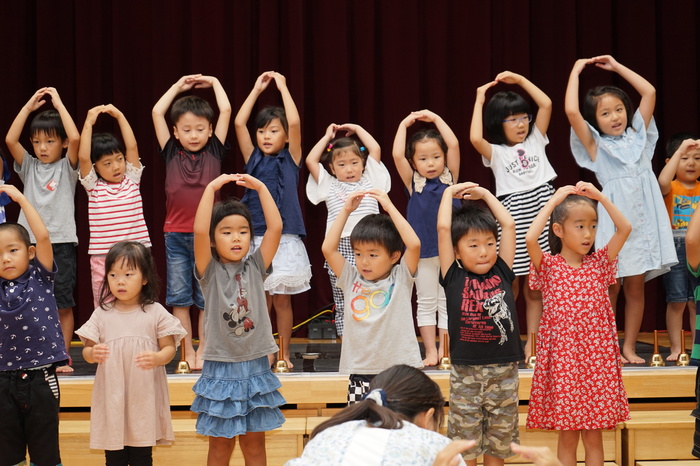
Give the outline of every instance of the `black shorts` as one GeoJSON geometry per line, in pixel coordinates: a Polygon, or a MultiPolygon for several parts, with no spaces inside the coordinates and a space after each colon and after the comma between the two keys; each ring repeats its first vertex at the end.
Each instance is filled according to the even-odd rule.
{"type": "Polygon", "coordinates": [[[57,268],[57,272],[55,276],[55,280],[54,293],[58,309],[71,308],[75,306],[74,294],[74,290],[76,282],[76,270],[77,266],[76,259],[76,246],[72,243],[57,243],[52,245],[54,258],[57,268]]]}

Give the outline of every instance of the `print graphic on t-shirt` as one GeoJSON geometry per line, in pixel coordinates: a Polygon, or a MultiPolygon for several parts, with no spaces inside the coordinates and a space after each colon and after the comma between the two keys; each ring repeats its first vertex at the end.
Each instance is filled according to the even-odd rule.
{"type": "Polygon", "coordinates": [[[672,229],[687,229],[690,219],[690,218],[700,202],[700,196],[688,196],[676,194],[673,198],[672,220],[671,218],[672,229]]]}
{"type": "Polygon", "coordinates": [[[509,307],[505,301],[505,292],[501,287],[502,282],[500,276],[492,276],[483,280],[466,278],[462,295],[460,340],[473,343],[489,343],[498,339],[499,345],[503,345],[508,339],[504,322],[508,324],[512,333],[514,325],[509,307]]]}
{"type": "Polygon", "coordinates": [[[353,319],[357,321],[361,321],[366,319],[371,316],[372,311],[381,311],[387,306],[390,300],[395,284],[392,283],[388,290],[376,289],[372,289],[365,286],[357,280],[351,287],[351,293],[357,295],[349,301],[353,319]]]}
{"type": "Polygon", "coordinates": [[[58,181],[56,180],[51,180],[48,184],[47,182],[46,189],[48,189],[50,191],[55,191],[58,185],[58,181]]]}
{"type": "Polygon", "coordinates": [[[229,336],[240,336],[249,331],[255,328],[252,319],[247,316],[251,313],[248,308],[248,302],[246,296],[246,290],[243,286],[241,279],[241,274],[236,274],[235,278],[238,283],[238,287],[239,295],[236,299],[236,303],[230,303],[230,311],[223,313],[223,319],[228,322],[228,326],[232,328],[233,332],[229,332],[229,336]]]}
{"type": "Polygon", "coordinates": [[[505,168],[506,173],[518,176],[528,175],[533,173],[536,171],[539,164],[539,155],[528,155],[524,149],[518,148],[516,151],[517,160],[510,162],[505,168]]]}

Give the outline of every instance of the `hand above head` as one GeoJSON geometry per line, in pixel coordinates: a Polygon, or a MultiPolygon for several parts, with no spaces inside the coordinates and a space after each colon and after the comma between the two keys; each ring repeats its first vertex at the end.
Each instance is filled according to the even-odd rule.
{"type": "Polygon", "coordinates": [[[240,175],[236,174],[222,174],[216,178],[209,183],[208,187],[216,191],[220,190],[224,185],[230,182],[238,182],[240,175]]]}
{"type": "Polygon", "coordinates": [[[594,184],[587,182],[579,181],[575,187],[576,191],[575,194],[581,195],[597,201],[601,199],[602,194],[594,184]]]}
{"type": "Polygon", "coordinates": [[[256,178],[251,175],[247,174],[234,174],[236,184],[243,187],[257,191],[263,188],[266,188],[265,184],[256,178]]]}
{"type": "Polygon", "coordinates": [[[427,109],[423,109],[418,111],[412,112],[412,114],[416,116],[416,120],[418,121],[429,122],[433,123],[437,117],[438,119],[438,116],[433,112],[427,109]]]}
{"type": "Polygon", "coordinates": [[[345,137],[349,137],[353,135],[357,132],[358,125],[351,123],[344,123],[346,124],[339,125],[336,127],[336,131],[345,131],[345,137]]]}
{"type": "Polygon", "coordinates": [[[13,185],[7,184],[2,184],[0,187],[0,193],[6,193],[14,202],[18,202],[18,200],[24,197],[23,193],[19,189],[13,185]]]}
{"type": "Polygon", "coordinates": [[[466,198],[471,199],[475,199],[477,198],[468,197],[476,188],[480,188],[478,184],[473,182],[464,182],[458,183],[447,188],[451,190],[452,197],[454,198],[461,199],[466,198]]]}
{"type": "Polygon", "coordinates": [[[104,104],[103,108],[101,113],[105,113],[110,115],[111,116],[116,119],[120,117],[123,113],[112,104],[104,104]]]}
{"type": "Polygon", "coordinates": [[[572,71],[572,73],[579,74],[582,72],[585,67],[589,65],[594,63],[593,59],[591,58],[581,58],[583,59],[578,59],[574,64],[572,71]]]}
{"type": "Polygon", "coordinates": [[[197,83],[197,79],[201,77],[201,74],[193,74],[191,75],[186,75],[180,78],[175,84],[177,88],[179,93],[182,92],[187,91],[193,88],[197,83]]]}
{"type": "Polygon", "coordinates": [[[401,125],[407,128],[411,126],[417,121],[418,121],[418,112],[412,112],[402,120],[401,125]]]}
{"type": "Polygon", "coordinates": [[[46,103],[46,100],[41,100],[48,92],[49,87],[43,87],[35,92],[25,105],[25,107],[30,113],[38,109],[46,103]]]}
{"type": "Polygon", "coordinates": [[[594,63],[596,67],[610,71],[616,71],[619,64],[612,56],[608,55],[600,55],[602,56],[597,56],[590,59],[590,63],[594,63]]]}
{"type": "Polygon", "coordinates": [[[560,204],[566,197],[573,194],[577,194],[576,187],[572,185],[563,186],[556,190],[554,194],[550,200],[552,202],[556,205],[560,204]]]}
{"type": "Polygon", "coordinates": [[[45,94],[43,95],[48,95],[51,99],[52,103],[55,108],[63,107],[63,103],[55,87],[48,87],[46,88],[45,89],[45,94]]]}
{"type": "Polygon", "coordinates": [[[264,91],[268,87],[270,83],[274,78],[274,71],[266,71],[261,74],[257,79],[254,85],[254,90],[260,93],[264,91]]]}
{"type": "Polygon", "coordinates": [[[504,83],[509,84],[519,84],[523,78],[521,75],[514,73],[510,71],[503,71],[496,76],[495,81],[504,83]]]}
{"type": "Polygon", "coordinates": [[[340,126],[334,123],[331,123],[327,128],[325,133],[325,137],[330,141],[330,140],[335,139],[337,131],[340,130],[340,126]]]}
{"type": "Polygon", "coordinates": [[[366,190],[366,195],[376,200],[382,207],[386,211],[389,206],[393,206],[393,204],[389,197],[387,193],[381,190],[377,189],[372,189],[367,191],[366,190]]]}
{"type": "Polygon", "coordinates": [[[272,76],[274,79],[277,87],[280,91],[287,87],[286,77],[280,73],[278,72],[272,72],[272,76]]]}
{"type": "Polygon", "coordinates": [[[476,93],[476,103],[484,104],[485,100],[486,91],[497,84],[498,84],[498,80],[493,80],[477,88],[476,93]]]}
{"type": "Polygon", "coordinates": [[[105,105],[99,105],[92,108],[88,111],[84,125],[94,126],[99,115],[104,112],[105,105]]]}
{"type": "Polygon", "coordinates": [[[357,192],[350,193],[347,198],[343,207],[346,211],[351,212],[355,211],[362,201],[365,196],[369,195],[367,191],[355,191],[357,192]]]}

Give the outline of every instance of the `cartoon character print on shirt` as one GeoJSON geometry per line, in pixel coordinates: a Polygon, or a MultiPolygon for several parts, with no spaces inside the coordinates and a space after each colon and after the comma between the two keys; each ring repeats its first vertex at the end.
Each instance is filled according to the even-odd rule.
{"type": "Polygon", "coordinates": [[[363,285],[360,281],[356,281],[351,288],[351,294],[356,295],[350,302],[350,308],[354,321],[361,321],[367,319],[374,312],[381,312],[389,304],[395,284],[391,284],[388,290],[378,289],[372,289],[363,285]]]}
{"type": "Polygon", "coordinates": [[[255,328],[252,319],[248,316],[250,313],[246,296],[246,290],[243,286],[240,273],[235,276],[238,286],[238,295],[236,298],[236,303],[230,303],[230,311],[223,313],[223,319],[228,322],[228,326],[233,329],[229,334],[231,336],[240,336],[255,328]]]}
{"type": "Polygon", "coordinates": [[[535,173],[539,164],[539,155],[529,155],[523,148],[518,148],[516,151],[517,160],[514,160],[506,166],[506,173],[518,176],[535,173]]]}
{"type": "Polygon", "coordinates": [[[501,277],[495,275],[482,280],[471,278],[466,278],[462,294],[460,337],[462,341],[473,343],[489,343],[498,339],[498,344],[502,345],[509,340],[504,322],[508,323],[511,332],[515,329],[511,311],[505,300],[506,291],[501,288],[502,282],[501,277]],[[494,332],[494,328],[498,328],[498,333],[494,332]]]}

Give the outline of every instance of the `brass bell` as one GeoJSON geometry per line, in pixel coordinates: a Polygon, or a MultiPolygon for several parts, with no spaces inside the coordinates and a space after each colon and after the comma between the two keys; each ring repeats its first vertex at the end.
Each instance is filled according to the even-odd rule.
{"type": "Polygon", "coordinates": [[[666,364],[663,358],[659,352],[658,343],[658,331],[654,329],[654,351],[651,357],[649,364],[650,367],[658,367],[665,366],[666,364]]]}
{"type": "Polygon", "coordinates": [[[680,333],[681,339],[681,346],[682,350],[677,359],[675,365],[678,366],[688,366],[690,362],[690,356],[686,353],[685,340],[685,335],[683,330],[681,329],[680,333]]]}
{"type": "Polygon", "coordinates": [[[533,332],[531,335],[531,355],[527,360],[525,366],[529,369],[534,369],[536,364],[536,333],[533,332]]]}
{"type": "Polygon", "coordinates": [[[185,360],[180,360],[178,364],[177,368],[175,371],[176,374],[189,374],[192,372],[190,367],[187,361],[185,360]]]}
{"type": "Polygon", "coordinates": [[[286,373],[290,372],[290,371],[285,360],[281,359],[277,361],[273,370],[274,373],[286,373]]]}
{"type": "Polygon", "coordinates": [[[441,358],[440,362],[437,367],[438,370],[451,370],[452,367],[451,363],[451,359],[449,356],[449,338],[447,334],[443,334],[443,341],[444,357],[441,358]]]}

